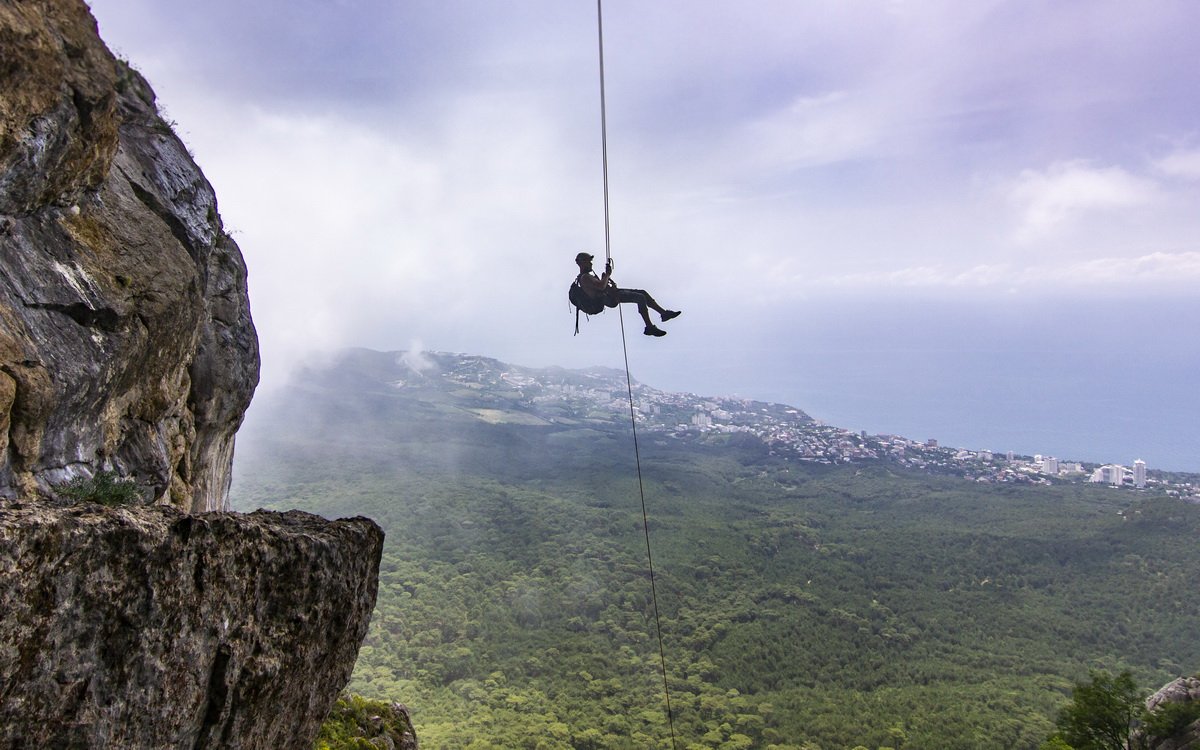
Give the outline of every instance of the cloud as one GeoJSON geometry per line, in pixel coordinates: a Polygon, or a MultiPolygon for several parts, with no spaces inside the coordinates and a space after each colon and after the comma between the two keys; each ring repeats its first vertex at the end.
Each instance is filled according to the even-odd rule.
{"type": "Polygon", "coordinates": [[[1087,161],[1061,161],[1053,164],[1044,171],[1024,170],[1009,190],[1008,197],[1021,213],[1017,234],[1018,239],[1024,241],[1043,237],[1091,212],[1123,209],[1148,204],[1158,196],[1158,188],[1154,182],[1134,175],[1119,167],[1092,167],[1087,161]]]}
{"type": "Polygon", "coordinates": [[[761,167],[784,169],[827,164],[861,158],[873,152],[883,138],[884,119],[866,103],[843,90],[812,97],[799,97],[784,107],[748,124],[737,147],[742,158],[749,156],[761,167]]]}
{"type": "Polygon", "coordinates": [[[1189,149],[1176,151],[1156,161],[1154,166],[1157,171],[1166,176],[1191,180],[1200,180],[1200,149],[1189,149]]]}
{"type": "Polygon", "coordinates": [[[409,349],[402,353],[398,359],[398,363],[406,366],[415,373],[422,376],[428,371],[435,368],[435,364],[423,351],[423,344],[418,340],[414,340],[411,344],[409,349]]]}
{"type": "MultiPolygon", "coordinates": [[[[1132,19],[1119,1],[1043,7],[992,0],[869,3],[765,1],[752,12],[730,4],[663,3],[605,7],[613,248],[620,282],[643,287],[697,319],[715,295],[750,302],[738,325],[749,330],[778,316],[797,295],[815,297],[820,288],[1003,289],[1057,277],[1073,287],[1107,290],[1108,279],[1133,279],[1144,291],[1194,276],[1186,255],[1200,226],[1191,201],[1196,155],[1181,149],[1142,171],[1119,166],[1166,143],[1188,143],[1195,121],[1185,105],[1197,79],[1191,69],[1169,63],[1192,49],[1178,33],[1197,11],[1154,7],[1132,19]],[[978,175],[1009,175],[1001,185],[978,175]]],[[[346,0],[301,4],[166,0],[94,0],[102,31],[144,69],[217,189],[223,216],[244,250],[268,380],[311,349],[349,344],[396,350],[418,336],[432,348],[543,362],[601,357],[597,330],[564,348],[565,286],[577,251],[603,252],[595,9],[542,0],[502,7],[470,0],[428,3],[346,0]]]]}
{"type": "Polygon", "coordinates": [[[1109,283],[1132,284],[1140,283],[1167,284],[1193,284],[1200,280],[1200,252],[1185,252],[1175,253],[1158,252],[1134,258],[1102,258],[1075,264],[1066,269],[1067,273],[1054,280],[1065,282],[1075,279],[1083,283],[1109,283]]]}
{"type": "Polygon", "coordinates": [[[570,258],[600,234],[599,192],[589,179],[599,172],[598,159],[589,159],[593,172],[581,168],[579,152],[535,97],[522,101],[485,94],[459,97],[448,109],[426,115],[418,137],[404,139],[344,112],[302,115],[213,100],[193,101],[174,111],[195,132],[185,135],[219,195],[221,215],[241,246],[249,268],[251,302],[263,347],[265,382],[281,376],[310,352],[350,344],[397,348],[415,336],[438,343],[438,348],[485,352],[488,337],[502,339],[508,331],[530,331],[525,318],[541,300],[541,278],[549,268],[573,269],[570,258]]]}
{"type": "Polygon", "coordinates": [[[803,282],[819,288],[915,288],[1031,290],[1050,288],[1075,288],[1152,285],[1157,287],[1200,284],[1200,252],[1156,252],[1135,257],[1104,257],[1066,263],[1043,263],[1021,266],[1009,264],[981,264],[964,268],[954,268],[943,265],[926,265],[885,271],[824,276],[803,282]]]}

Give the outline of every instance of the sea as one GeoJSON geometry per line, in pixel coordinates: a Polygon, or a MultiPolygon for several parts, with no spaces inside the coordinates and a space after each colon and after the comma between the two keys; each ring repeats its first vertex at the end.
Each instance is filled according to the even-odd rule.
{"type": "MultiPolygon", "coordinates": [[[[643,346],[632,354],[631,368],[637,378],[657,388],[711,395],[731,395],[793,405],[828,424],[873,434],[893,434],[919,440],[936,439],[941,445],[1129,466],[1140,458],[1152,469],[1200,473],[1200,299],[1150,299],[1117,295],[1104,299],[1026,299],[1006,307],[993,301],[895,299],[812,305],[724,334],[715,323],[702,343],[681,335],[689,344],[668,349],[643,346]]],[[[674,333],[690,322],[682,318],[670,324],[674,333]]],[[[736,317],[736,306],[723,311],[736,317]]]]}

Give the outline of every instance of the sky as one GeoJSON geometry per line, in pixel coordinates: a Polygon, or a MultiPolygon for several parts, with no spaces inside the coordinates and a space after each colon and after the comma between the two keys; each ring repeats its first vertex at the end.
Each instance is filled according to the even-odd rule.
{"type": "Polygon", "coordinates": [[[607,1],[603,7],[610,235],[616,280],[684,311],[661,338],[645,337],[634,309],[585,320],[577,337],[566,297],[577,251],[606,255],[597,4],[567,0],[90,0],[103,39],[149,79],[164,111],[216,189],[221,216],[245,255],[267,391],[287,381],[296,368],[342,346],[473,353],[527,366],[623,366],[622,326],[633,376],[659,389],[787,402],[833,425],[974,448],[1200,471],[1200,65],[1200,5],[1190,0],[920,0],[607,1]]]}

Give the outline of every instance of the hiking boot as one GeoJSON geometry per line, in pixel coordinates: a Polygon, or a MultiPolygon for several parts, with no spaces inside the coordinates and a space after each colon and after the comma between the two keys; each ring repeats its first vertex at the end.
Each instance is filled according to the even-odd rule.
{"type": "Polygon", "coordinates": [[[661,318],[662,322],[666,322],[680,315],[682,311],[672,310],[667,310],[661,314],[661,318]]]}
{"type": "Polygon", "coordinates": [[[666,335],[666,332],[660,329],[653,325],[648,325],[644,330],[644,334],[648,336],[655,336],[660,337],[666,335]]]}

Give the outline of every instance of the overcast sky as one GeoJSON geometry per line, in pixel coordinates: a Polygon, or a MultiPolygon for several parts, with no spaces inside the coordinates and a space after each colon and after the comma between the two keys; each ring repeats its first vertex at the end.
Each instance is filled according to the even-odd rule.
{"type": "MultiPolygon", "coordinates": [[[[644,338],[636,312],[624,314],[634,376],[659,388],[786,401],[832,424],[987,448],[1200,470],[1200,300],[1200,4],[1187,0],[1110,1],[812,0],[729,2],[607,0],[604,7],[612,248],[621,285],[646,288],[665,305],[685,310],[663,339],[644,338]]],[[[314,352],[349,345],[478,353],[525,365],[622,365],[618,318],[607,313],[586,323],[576,339],[565,296],[580,249],[604,256],[604,230],[596,5],[576,0],[90,0],[104,40],[145,74],[218,193],[221,215],[244,251],[268,389],[314,352]]]]}

